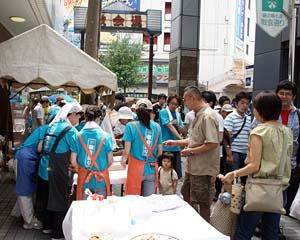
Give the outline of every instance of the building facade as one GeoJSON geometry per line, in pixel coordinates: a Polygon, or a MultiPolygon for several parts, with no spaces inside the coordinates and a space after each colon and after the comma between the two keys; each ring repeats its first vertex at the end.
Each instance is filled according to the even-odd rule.
{"type": "Polygon", "coordinates": [[[235,1],[227,0],[220,1],[216,0],[201,0],[200,28],[199,49],[199,85],[210,90],[214,91],[219,95],[225,94],[232,97],[239,91],[252,91],[252,76],[246,73],[246,67],[250,66],[254,64],[255,35],[256,15],[255,0],[239,0],[235,1]],[[249,77],[246,85],[245,76],[249,77]]]}

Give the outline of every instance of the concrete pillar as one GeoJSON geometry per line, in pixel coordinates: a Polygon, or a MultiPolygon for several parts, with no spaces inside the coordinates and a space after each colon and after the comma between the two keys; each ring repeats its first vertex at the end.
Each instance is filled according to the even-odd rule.
{"type": "Polygon", "coordinates": [[[182,96],[185,87],[193,85],[198,85],[198,68],[199,50],[200,12],[201,0],[172,0],[171,38],[171,41],[169,67],[169,82],[168,89],[170,94],[176,93],[182,96]]]}

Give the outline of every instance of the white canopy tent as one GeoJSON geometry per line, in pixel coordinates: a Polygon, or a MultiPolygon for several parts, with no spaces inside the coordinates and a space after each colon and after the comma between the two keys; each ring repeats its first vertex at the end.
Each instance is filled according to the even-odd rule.
{"type": "Polygon", "coordinates": [[[117,79],[115,74],[81,50],[77,48],[47,25],[43,24],[19,35],[0,44],[0,78],[11,80],[11,85],[17,88],[26,85],[33,89],[37,89],[46,86],[52,89],[63,88],[70,91],[75,90],[80,88],[84,93],[92,93],[97,87],[104,86],[105,89],[117,90],[117,79]]]}

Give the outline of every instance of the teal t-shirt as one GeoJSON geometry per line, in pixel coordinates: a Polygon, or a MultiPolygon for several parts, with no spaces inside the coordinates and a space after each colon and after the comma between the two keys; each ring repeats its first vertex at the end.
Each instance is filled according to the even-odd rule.
{"type": "MultiPolygon", "coordinates": [[[[69,122],[65,121],[60,121],[56,122],[52,125],[48,127],[43,136],[42,139],[44,139],[43,147],[43,151],[38,170],[38,175],[43,179],[47,181],[48,179],[48,170],[49,156],[44,152],[50,152],[55,141],[56,137],[53,137],[59,135],[68,125],[69,127],[69,122]],[[49,136],[50,135],[55,135],[53,136],[49,136]]],[[[64,136],[60,141],[56,149],[55,153],[64,153],[68,152],[71,148],[72,136],[78,132],[73,126],[64,136]]]]}
{"type": "MultiPolygon", "coordinates": [[[[137,131],[132,122],[128,122],[130,123],[127,123],[123,137],[123,141],[127,142],[131,142],[131,145],[130,154],[135,158],[142,161],[146,161],[146,159],[148,152],[147,148],[144,145],[137,131]]],[[[140,121],[136,121],[138,127],[141,133],[147,142],[150,148],[154,145],[157,135],[158,137],[158,141],[156,146],[153,152],[154,159],[150,156],[148,160],[148,162],[153,162],[157,161],[157,155],[158,145],[163,143],[162,142],[162,137],[160,128],[157,123],[151,120],[150,123],[150,127],[151,129],[146,128],[143,124],[140,123],[140,121]]],[[[151,166],[149,165],[151,164],[146,164],[145,166],[143,175],[154,174],[155,174],[155,168],[151,166]]]]}
{"type": "Polygon", "coordinates": [[[22,145],[21,147],[37,147],[40,140],[44,138],[43,137],[47,128],[48,128],[48,125],[42,125],[34,130],[28,137],[22,145]]]}
{"type": "Polygon", "coordinates": [[[75,128],[78,130],[76,131],[81,131],[84,126],[86,123],[86,121],[85,120],[81,121],[75,128]]]}
{"type": "MultiPolygon", "coordinates": [[[[100,143],[101,139],[103,135],[103,131],[99,128],[95,129],[81,129],[80,133],[85,143],[89,149],[93,156],[96,152],[100,143]]],[[[83,147],[78,137],[78,134],[75,134],[72,139],[71,151],[77,154],[77,161],[79,165],[87,169],[90,169],[91,160],[86,152],[83,147]]],[[[107,134],[104,141],[100,152],[96,160],[98,166],[100,171],[104,171],[108,166],[108,155],[113,151],[112,139],[111,135],[107,134]]],[[[105,187],[105,181],[97,182],[95,178],[96,177],[92,177],[89,183],[84,184],[84,188],[91,188],[92,190],[96,188],[101,188],[105,187]]],[[[93,169],[95,171],[97,170],[94,166],[93,169]]]]}
{"type": "MultiPolygon", "coordinates": [[[[172,134],[172,133],[166,125],[171,122],[170,121],[168,112],[166,109],[162,109],[159,114],[159,125],[160,123],[162,133],[163,141],[170,140],[178,140],[178,138],[172,134]]],[[[180,151],[182,149],[178,146],[172,147],[168,147],[164,145],[163,147],[163,151],[167,151],[172,152],[180,151]]],[[[179,115],[179,125],[183,127],[183,123],[180,114],[179,115]]],[[[175,111],[173,112],[171,112],[173,118],[172,120],[176,119],[176,115],[175,111]]]]}

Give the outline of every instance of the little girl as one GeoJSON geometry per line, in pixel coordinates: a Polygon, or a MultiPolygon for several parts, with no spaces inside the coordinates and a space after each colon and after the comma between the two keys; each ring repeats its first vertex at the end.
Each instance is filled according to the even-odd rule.
{"type": "Polygon", "coordinates": [[[164,153],[159,157],[159,161],[163,162],[162,163],[162,166],[158,169],[159,189],[159,193],[163,195],[166,195],[175,194],[176,192],[178,177],[176,171],[174,170],[172,165],[174,161],[174,157],[172,153],[164,153]]]}

